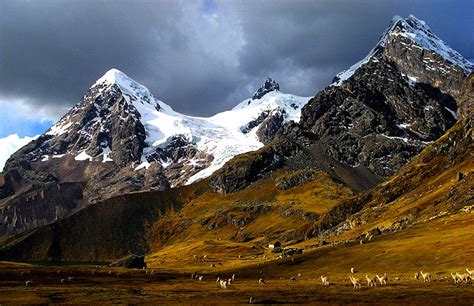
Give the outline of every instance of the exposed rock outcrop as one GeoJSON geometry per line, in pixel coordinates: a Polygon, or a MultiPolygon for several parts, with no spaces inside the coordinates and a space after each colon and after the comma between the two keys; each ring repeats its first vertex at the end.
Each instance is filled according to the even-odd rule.
{"type": "Polygon", "coordinates": [[[268,78],[262,86],[256,91],[252,97],[252,100],[260,99],[266,94],[272,91],[279,91],[280,89],[280,87],[278,83],[274,80],[270,78],[268,78]]]}

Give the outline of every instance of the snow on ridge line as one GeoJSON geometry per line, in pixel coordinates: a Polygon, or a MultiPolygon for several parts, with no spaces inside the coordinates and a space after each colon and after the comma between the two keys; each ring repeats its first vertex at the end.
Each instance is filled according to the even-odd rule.
{"type": "Polygon", "coordinates": [[[370,61],[377,52],[377,51],[386,46],[387,39],[389,35],[401,35],[415,43],[424,49],[435,52],[446,60],[462,68],[467,74],[474,70],[474,65],[433,33],[425,21],[419,19],[411,14],[406,18],[396,15],[392,19],[388,28],[383,32],[374,48],[369,52],[367,56],[347,69],[341,72],[336,75],[337,81],[331,84],[330,86],[339,86],[346,80],[352,76],[358,68],[370,61]],[[394,34],[393,29],[401,23],[404,31],[394,34]]]}
{"type": "Polygon", "coordinates": [[[105,86],[100,91],[104,91],[108,89],[111,85],[117,85],[120,89],[124,97],[128,97],[127,101],[131,102],[130,100],[144,104],[144,105],[149,104],[156,108],[158,106],[162,106],[166,109],[173,110],[169,106],[160,101],[157,101],[146,87],[137,82],[118,69],[113,68],[109,70],[90,87],[93,88],[99,86],[105,86]]]}
{"type": "Polygon", "coordinates": [[[403,28],[406,30],[399,33],[391,33],[394,35],[400,35],[413,41],[424,49],[432,51],[438,54],[446,60],[462,68],[466,73],[470,73],[474,69],[474,65],[470,61],[466,59],[459,53],[453,49],[445,42],[432,32],[430,28],[426,23],[426,22],[417,18],[413,15],[409,15],[409,17],[400,21],[403,22],[403,28]]]}
{"type": "Polygon", "coordinates": [[[405,20],[401,16],[395,15],[392,19],[390,24],[388,28],[383,32],[375,46],[371,50],[363,59],[351,66],[347,69],[337,74],[336,77],[339,80],[329,86],[341,86],[342,82],[350,78],[355,72],[359,68],[363,65],[369,62],[381,47],[385,47],[388,34],[399,22],[405,20]]]}
{"type": "MultiPolygon", "coordinates": [[[[155,98],[147,88],[127,76],[122,72],[116,69],[112,69],[107,72],[92,85],[91,89],[95,88],[93,95],[106,93],[111,90],[115,91],[110,87],[117,86],[126,103],[135,108],[139,115],[136,119],[140,120],[146,131],[145,141],[146,145],[139,159],[130,166],[135,170],[148,169],[155,160],[147,160],[148,156],[154,153],[157,148],[164,148],[176,137],[182,137],[195,146],[197,150],[213,157],[209,166],[196,173],[187,183],[188,184],[209,176],[236,155],[260,149],[263,145],[256,134],[258,126],[249,131],[243,132],[242,128],[246,126],[252,121],[260,117],[263,112],[269,112],[270,114],[276,110],[282,111],[285,123],[291,120],[299,121],[302,107],[309,101],[311,97],[301,97],[276,91],[271,91],[260,98],[252,100],[250,106],[247,99],[239,103],[240,107],[208,117],[197,117],[181,114],[173,110],[170,106],[155,98]]],[[[92,156],[83,149],[79,149],[75,152],[68,152],[78,161],[93,161],[112,162],[113,152],[106,142],[100,145],[102,149],[102,153],[92,156]]],[[[55,137],[66,133],[71,124],[79,124],[65,115],[50,131],[55,137]]],[[[173,161],[167,160],[165,161],[155,161],[165,167],[173,161]]],[[[55,157],[49,156],[43,156],[43,160],[49,160],[55,157]]],[[[199,160],[191,160],[188,162],[198,164],[199,160]]],[[[95,108],[100,109],[100,104],[95,108]]],[[[96,118],[101,121],[101,116],[96,118]]]]}

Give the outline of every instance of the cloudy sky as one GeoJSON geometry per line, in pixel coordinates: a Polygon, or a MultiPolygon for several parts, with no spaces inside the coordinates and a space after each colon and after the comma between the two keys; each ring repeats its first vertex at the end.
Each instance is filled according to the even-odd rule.
{"type": "Polygon", "coordinates": [[[117,68],[149,88],[154,95],[182,113],[197,115],[209,115],[228,109],[249,96],[269,76],[279,81],[282,92],[311,96],[329,84],[334,75],[365,56],[388,25],[393,15],[405,16],[413,14],[427,22],[435,33],[467,58],[474,58],[474,39],[472,29],[474,25],[474,1],[434,1],[399,0],[393,1],[374,0],[370,1],[229,0],[225,1],[209,0],[187,1],[173,0],[90,0],[52,1],[0,0],[0,139],[15,133],[21,138],[41,133],[78,101],[89,86],[110,68],[117,68]]]}

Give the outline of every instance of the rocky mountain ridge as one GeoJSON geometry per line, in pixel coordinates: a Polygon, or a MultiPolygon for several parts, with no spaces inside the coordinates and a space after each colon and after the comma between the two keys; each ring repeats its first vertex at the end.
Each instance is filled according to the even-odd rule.
{"type": "Polygon", "coordinates": [[[406,18],[395,16],[375,46],[364,59],[337,75],[331,85],[321,91],[303,107],[300,121],[295,124],[288,124],[279,131],[269,146],[229,163],[214,174],[210,182],[214,190],[226,193],[242,189],[256,180],[250,173],[259,173],[258,178],[279,168],[314,168],[326,171],[356,191],[372,187],[395,173],[424,148],[444,134],[456,121],[459,104],[456,100],[460,92],[463,82],[474,66],[436,36],[424,22],[411,15],[406,18]]]}
{"type": "MultiPolygon", "coordinates": [[[[261,92],[258,98],[242,101],[233,109],[207,118],[187,116],[176,112],[163,102],[155,98],[147,88],[115,69],[111,69],[95,82],[78,103],[54,125],[38,138],[25,146],[11,156],[5,165],[4,174],[6,179],[0,188],[0,208],[3,218],[0,232],[13,233],[66,216],[90,204],[117,195],[138,191],[161,190],[192,183],[207,177],[235,155],[260,148],[273,137],[284,122],[299,119],[301,107],[310,99],[282,93],[268,88],[266,92],[261,92]],[[64,184],[79,184],[81,192],[66,206],[64,200],[52,203],[47,209],[37,201],[28,201],[24,199],[38,199],[37,195],[52,186],[60,186],[64,184]]],[[[276,81],[271,81],[272,86],[280,88],[276,81]]]]}

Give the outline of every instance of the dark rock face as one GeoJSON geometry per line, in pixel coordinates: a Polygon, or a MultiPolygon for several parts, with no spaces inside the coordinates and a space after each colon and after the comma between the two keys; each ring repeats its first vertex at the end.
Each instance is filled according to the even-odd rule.
{"type": "Polygon", "coordinates": [[[378,175],[385,177],[392,175],[429,143],[437,139],[457,121],[449,110],[456,111],[456,102],[452,97],[427,84],[418,84],[410,85],[404,78],[395,64],[381,57],[378,61],[370,62],[358,69],[353,76],[338,86],[329,87],[321,92],[302,109],[301,125],[316,134],[330,156],[352,167],[362,164],[378,175]]]}
{"type": "Polygon", "coordinates": [[[262,122],[256,132],[258,138],[262,143],[267,144],[272,140],[278,131],[282,127],[284,120],[285,110],[280,109],[276,109],[269,114],[262,122]]]}
{"type": "Polygon", "coordinates": [[[214,174],[210,179],[210,184],[213,190],[220,193],[227,193],[239,190],[247,187],[252,182],[263,176],[280,165],[283,161],[281,155],[271,147],[265,147],[261,150],[244,155],[242,159],[239,159],[240,155],[236,157],[228,163],[227,163],[225,167],[218,170],[214,174]],[[250,155],[251,157],[247,159],[250,155]]]}
{"type": "Polygon", "coordinates": [[[168,187],[172,187],[185,184],[190,177],[209,166],[213,159],[213,156],[198,150],[195,143],[190,142],[183,137],[178,136],[173,138],[164,148],[159,148],[151,155],[147,159],[150,161],[157,161],[168,166],[161,170],[170,183],[168,187]]]}
{"type": "Polygon", "coordinates": [[[277,108],[276,109],[263,111],[257,118],[249,122],[240,130],[244,133],[248,133],[257,126],[258,128],[256,132],[259,140],[260,141],[265,144],[269,143],[274,137],[278,130],[282,127],[286,113],[285,109],[277,108]]]}
{"type": "Polygon", "coordinates": [[[252,100],[260,99],[266,94],[272,91],[276,91],[280,90],[280,87],[278,83],[274,80],[270,78],[268,78],[265,82],[254,94],[252,98],[252,100]]]}
{"type": "Polygon", "coordinates": [[[270,115],[270,111],[263,111],[258,117],[253,120],[252,120],[246,124],[246,125],[241,128],[241,131],[245,134],[249,133],[252,129],[258,126],[270,115]]]}
{"type": "Polygon", "coordinates": [[[89,155],[94,157],[101,154],[106,148],[113,149],[113,156],[110,156],[118,166],[123,166],[135,161],[139,161],[145,144],[145,130],[139,119],[141,114],[129,103],[125,99],[117,85],[113,85],[108,91],[102,91],[102,86],[95,86],[87,91],[82,101],[72,109],[55,125],[56,129],[50,129],[43,135],[18,151],[6,162],[4,171],[20,167],[22,162],[30,163],[41,160],[44,155],[61,155],[70,152],[85,152],[89,155]]]}
{"type": "MultiPolygon", "coordinates": [[[[446,60],[439,54],[433,51],[421,48],[409,38],[402,34],[416,29],[427,40],[426,44],[438,45],[439,38],[421,21],[411,16],[402,21],[399,21],[393,28],[387,37],[387,41],[386,46],[383,51],[385,58],[395,63],[399,70],[412,77],[416,78],[418,83],[424,83],[429,84],[456,98],[461,92],[461,88],[466,75],[466,71],[456,63],[446,60]]],[[[447,52],[449,56],[459,63],[466,62],[461,56],[449,50],[447,52]]],[[[474,67],[474,65],[465,63],[471,71],[474,67]]]]}

